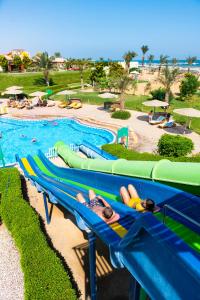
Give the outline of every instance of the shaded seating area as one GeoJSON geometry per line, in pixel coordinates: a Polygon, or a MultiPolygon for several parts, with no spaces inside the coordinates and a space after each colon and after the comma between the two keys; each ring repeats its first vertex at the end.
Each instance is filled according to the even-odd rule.
{"type": "Polygon", "coordinates": [[[161,128],[169,128],[177,126],[176,125],[175,121],[173,120],[169,121],[171,120],[167,121],[166,121],[161,124],[160,123],[158,127],[161,128]]]}

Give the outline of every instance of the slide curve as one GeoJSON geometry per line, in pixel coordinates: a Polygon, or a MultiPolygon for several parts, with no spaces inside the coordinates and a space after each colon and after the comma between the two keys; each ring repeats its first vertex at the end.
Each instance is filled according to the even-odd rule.
{"type": "Polygon", "coordinates": [[[83,169],[88,170],[134,177],[139,178],[161,182],[168,185],[178,188],[196,195],[200,195],[200,163],[174,162],[165,159],[158,161],[130,161],[123,159],[112,160],[92,159],[85,159],[80,157],[74,152],[63,142],[59,140],[55,145],[56,150],[59,156],[61,156],[64,160],[70,167],[83,169]]]}

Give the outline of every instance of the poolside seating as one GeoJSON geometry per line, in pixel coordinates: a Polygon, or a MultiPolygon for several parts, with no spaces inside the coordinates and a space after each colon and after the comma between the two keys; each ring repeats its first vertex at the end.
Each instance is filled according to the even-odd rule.
{"type": "Polygon", "coordinates": [[[171,120],[172,121],[168,121],[163,123],[158,126],[160,128],[171,128],[176,126],[176,125],[175,121],[171,120]]]}
{"type": "Polygon", "coordinates": [[[149,124],[154,125],[156,125],[164,122],[166,118],[165,116],[160,116],[156,119],[151,119],[149,122],[149,124]]]}
{"type": "Polygon", "coordinates": [[[62,102],[58,104],[58,107],[61,108],[66,108],[68,106],[67,102],[62,102]]]}
{"type": "Polygon", "coordinates": [[[0,115],[3,115],[8,113],[7,107],[5,106],[1,106],[0,109],[0,115]]]}
{"type": "Polygon", "coordinates": [[[70,102],[67,106],[67,109],[73,109],[71,108],[75,109],[78,109],[82,107],[82,104],[81,99],[75,98],[71,99],[70,98],[70,102]]]}
{"type": "Polygon", "coordinates": [[[26,102],[25,101],[21,101],[16,107],[19,109],[21,109],[25,108],[26,104],[26,102]]]}

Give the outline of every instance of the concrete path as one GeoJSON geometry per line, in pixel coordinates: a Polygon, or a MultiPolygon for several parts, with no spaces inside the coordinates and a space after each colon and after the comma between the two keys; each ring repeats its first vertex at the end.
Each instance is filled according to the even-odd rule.
{"type": "Polygon", "coordinates": [[[9,233],[4,225],[1,225],[0,228],[0,300],[24,300],[24,280],[23,275],[20,264],[20,258],[19,254],[9,233]]]}

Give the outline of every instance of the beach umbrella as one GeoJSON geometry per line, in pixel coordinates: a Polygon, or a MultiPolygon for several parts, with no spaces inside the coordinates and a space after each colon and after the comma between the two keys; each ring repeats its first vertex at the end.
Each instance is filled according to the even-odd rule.
{"type": "Polygon", "coordinates": [[[47,93],[45,92],[38,91],[34,92],[30,94],[29,95],[29,96],[34,97],[41,97],[47,95],[47,93]]]}
{"type": "Polygon", "coordinates": [[[200,110],[199,110],[192,108],[182,108],[180,109],[176,109],[172,112],[185,116],[189,117],[188,118],[188,122],[186,124],[185,130],[187,127],[187,125],[189,129],[191,125],[191,118],[200,118],[200,110]]]}
{"type": "Polygon", "coordinates": [[[158,107],[165,107],[169,106],[169,103],[163,101],[157,100],[153,100],[149,101],[146,101],[142,103],[143,105],[147,106],[152,107],[154,108],[154,112],[155,112],[155,108],[158,107]]]}
{"type": "Polygon", "coordinates": [[[13,86],[6,88],[6,90],[20,90],[24,87],[18,86],[13,86]]]}
{"type": "Polygon", "coordinates": [[[65,95],[70,97],[70,95],[77,94],[77,92],[72,90],[64,90],[59,92],[58,91],[57,95],[65,95]]]}
{"type": "Polygon", "coordinates": [[[72,90],[64,90],[59,92],[58,91],[57,95],[72,95],[78,93],[72,90]]]}
{"type": "Polygon", "coordinates": [[[107,92],[105,93],[99,94],[98,96],[102,98],[118,98],[118,96],[112,93],[107,92]]]}
{"type": "Polygon", "coordinates": [[[16,95],[23,94],[23,91],[19,90],[9,89],[10,90],[6,90],[3,94],[10,95],[16,95]]]}

